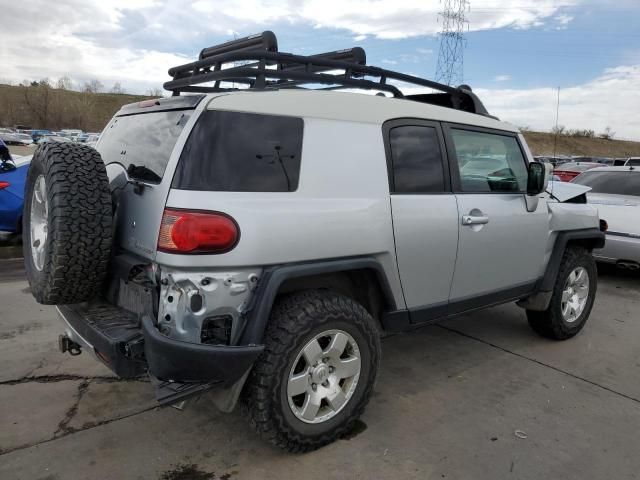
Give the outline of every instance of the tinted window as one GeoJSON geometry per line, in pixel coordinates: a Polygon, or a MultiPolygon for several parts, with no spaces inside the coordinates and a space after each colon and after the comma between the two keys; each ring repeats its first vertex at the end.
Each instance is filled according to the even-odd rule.
{"type": "Polygon", "coordinates": [[[193,190],[226,191],[274,192],[296,191],[298,185],[301,157],[303,130],[303,122],[300,118],[231,112],[215,111],[205,111],[199,119],[190,135],[179,162],[173,182],[174,188],[193,190]]]}
{"type": "Polygon", "coordinates": [[[640,173],[631,172],[597,171],[588,171],[575,178],[572,183],[575,183],[591,187],[594,193],[599,193],[640,196],[640,173]]]}
{"type": "Polygon", "coordinates": [[[432,127],[420,126],[400,126],[391,129],[389,135],[392,163],[394,191],[398,193],[418,193],[443,192],[445,187],[441,152],[440,145],[436,129],[432,127]]]}
{"type": "Polygon", "coordinates": [[[466,130],[452,129],[451,133],[458,162],[461,188],[462,192],[522,192],[526,190],[527,179],[528,173],[526,163],[515,137],[466,130]]]}
{"type": "Polygon", "coordinates": [[[634,158],[635,159],[630,159],[624,164],[627,166],[640,166],[640,159],[634,158]]]}
{"type": "Polygon", "coordinates": [[[105,131],[97,148],[106,164],[113,163],[120,163],[126,168],[133,164],[137,169],[132,170],[129,176],[152,182],[160,182],[178,137],[192,112],[188,111],[167,111],[140,114],[117,117],[111,125],[105,131]]]}

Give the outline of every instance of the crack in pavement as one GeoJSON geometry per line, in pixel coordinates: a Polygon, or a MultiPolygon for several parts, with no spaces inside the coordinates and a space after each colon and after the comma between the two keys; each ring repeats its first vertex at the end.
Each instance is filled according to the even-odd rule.
{"type": "MultiPolygon", "coordinates": [[[[0,456],[2,456],[17,451],[37,446],[61,439],[67,436],[95,428],[132,417],[162,407],[158,405],[154,405],[145,408],[139,411],[113,418],[103,420],[98,422],[85,424],[80,428],[68,428],[65,423],[63,433],[56,436],[56,434],[51,438],[30,444],[26,444],[6,449],[0,449],[0,456]]],[[[67,422],[71,420],[75,414],[75,412],[67,422]]],[[[77,405],[76,406],[76,413],[77,411],[77,405]]]]}
{"type": "Polygon", "coordinates": [[[78,390],[76,395],[76,399],[73,405],[69,408],[65,414],[64,418],[59,422],[57,430],[54,432],[53,437],[55,438],[60,436],[60,434],[67,434],[72,433],[75,429],[68,427],[68,425],[77,413],[79,405],[84,395],[87,391],[92,380],[83,380],[78,386],[78,390]]]}
{"type": "Polygon", "coordinates": [[[63,438],[69,435],[105,425],[115,421],[122,420],[160,407],[156,404],[128,414],[95,422],[88,422],[84,424],[79,428],[70,427],[69,424],[77,414],[80,403],[82,399],[92,383],[102,384],[105,383],[130,383],[134,382],[149,383],[149,380],[142,377],[130,379],[121,379],[116,377],[106,376],[85,376],[70,374],[60,374],[56,375],[29,376],[18,379],[5,381],[0,382],[0,386],[7,386],[29,383],[50,383],[66,381],[82,381],[79,385],[74,404],[67,411],[63,419],[59,422],[58,427],[51,438],[33,443],[21,445],[5,449],[0,449],[0,456],[23,449],[29,448],[63,438]]]}
{"type": "Polygon", "coordinates": [[[125,383],[134,382],[149,383],[149,380],[141,377],[130,379],[122,379],[117,377],[107,376],[86,376],[70,374],[57,374],[55,375],[27,376],[17,379],[0,381],[0,386],[5,385],[17,385],[27,383],[51,383],[65,381],[95,381],[99,383],[116,383],[120,382],[125,383]]]}
{"type": "Polygon", "coordinates": [[[634,397],[605,386],[593,381],[570,372],[527,356],[490,342],[466,333],[456,329],[439,324],[434,326],[476,341],[500,350],[504,352],[540,365],[589,384],[634,402],[640,404],[640,399],[634,397]]]}

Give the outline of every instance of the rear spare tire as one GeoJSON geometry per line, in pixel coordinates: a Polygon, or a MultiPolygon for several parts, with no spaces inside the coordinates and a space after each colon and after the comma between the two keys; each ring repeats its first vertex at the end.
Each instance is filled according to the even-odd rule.
{"type": "Polygon", "coordinates": [[[23,250],[26,272],[32,293],[38,302],[44,304],[70,304],[88,300],[96,295],[102,285],[107,271],[112,241],[112,210],[109,183],[104,163],[96,150],[86,145],[73,143],[45,143],[37,149],[31,162],[26,183],[23,218],[23,250]]]}

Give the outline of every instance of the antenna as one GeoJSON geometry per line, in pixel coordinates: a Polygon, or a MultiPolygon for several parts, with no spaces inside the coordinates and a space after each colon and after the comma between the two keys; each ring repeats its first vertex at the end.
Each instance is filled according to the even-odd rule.
{"type": "Polygon", "coordinates": [[[463,52],[465,44],[464,33],[464,28],[468,21],[466,17],[466,13],[470,8],[470,4],[469,0],[443,0],[444,7],[443,11],[439,14],[444,24],[440,33],[440,44],[435,79],[436,81],[449,85],[459,85],[463,83],[463,52]]]}
{"type": "Polygon", "coordinates": [[[554,158],[556,157],[556,153],[557,141],[559,132],[558,127],[559,114],[560,96],[560,87],[558,87],[557,90],[557,96],[556,113],[555,126],[554,145],[553,154],[554,158]]]}

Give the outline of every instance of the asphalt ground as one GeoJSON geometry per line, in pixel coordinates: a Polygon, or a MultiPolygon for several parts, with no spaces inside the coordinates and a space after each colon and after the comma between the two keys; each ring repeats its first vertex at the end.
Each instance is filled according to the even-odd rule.
{"type": "Polygon", "coordinates": [[[640,276],[608,269],[601,274],[596,306],[582,334],[566,342],[554,342],[537,337],[529,328],[523,311],[514,305],[506,305],[463,316],[410,333],[384,338],[382,367],[373,398],[356,429],[346,437],[322,449],[303,455],[292,455],[265,444],[252,431],[239,411],[227,415],[216,411],[205,395],[182,410],[156,407],[148,381],[120,381],[87,353],[74,358],[57,351],[57,336],[62,330],[52,307],[37,305],[31,296],[19,260],[0,260],[0,479],[50,480],[61,479],[320,479],[341,478],[500,479],[632,479],[640,477],[640,276]]]}

